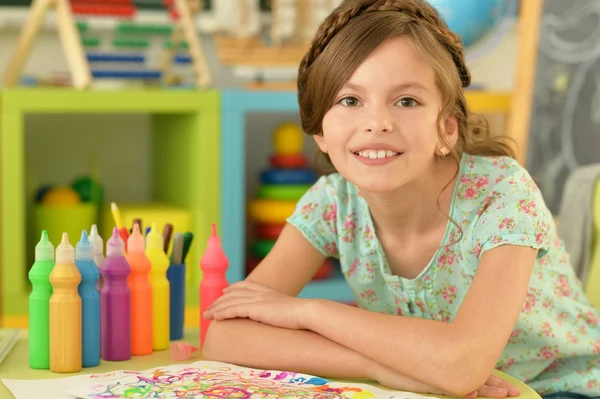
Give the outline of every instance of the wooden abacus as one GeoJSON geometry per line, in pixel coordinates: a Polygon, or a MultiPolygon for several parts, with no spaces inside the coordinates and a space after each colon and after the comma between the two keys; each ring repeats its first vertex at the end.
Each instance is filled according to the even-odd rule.
{"type": "MultiPolygon", "coordinates": [[[[95,71],[90,68],[90,61],[101,62],[143,62],[144,57],[127,54],[95,53],[92,58],[87,54],[75,17],[79,15],[123,19],[132,23],[138,8],[133,0],[33,0],[29,10],[28,18],[22,29],[7,69],[4,79],[4,87],[14,87],[19,81],[21,72],[46,15],[52,8],[54,10],[58,32],[70,73],[73,86],[78,89],[88,89],[95,78],[159,80],[165,76],[174,62],[183,62],[174,53],[178,45],[171,45],[165,52],[165,58],[156,70],[103,70],[95,71]]],[[[195,75],[195,85],[204,88],[210,84],[211,76],[193,19],[195,13],[199,7],[199,0],[157,0],[164,10],[169,12],[170,17],[174,22],[171,42],[179,43],[185,39],[189,55],[184,62],[190,63],[195,75]]]]}

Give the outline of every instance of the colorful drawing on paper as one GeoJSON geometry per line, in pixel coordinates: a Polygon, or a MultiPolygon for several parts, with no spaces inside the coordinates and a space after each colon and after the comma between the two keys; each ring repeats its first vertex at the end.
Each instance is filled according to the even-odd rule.
{"type": "Polygon", "coordinates": [[[423,396],[405,392],[383,390],[366,384],[348,384],[336,382],[313,376],[289,372],[262,370],[240,367],[225,363],[203,361],[190,364],[164,367],[140,372],[136,372],[113,379],[103,379],[97,383],[90,383],[70,391],[70,393],[80,398],[97,399],[116,399],[120,398],[137,399],[145,398],[178,399],[212,399],[216,398],[245,399],[259,398],[264,399],[294,398],[301,399],[393,399],[407,399],[424,398],[423,396]]]}

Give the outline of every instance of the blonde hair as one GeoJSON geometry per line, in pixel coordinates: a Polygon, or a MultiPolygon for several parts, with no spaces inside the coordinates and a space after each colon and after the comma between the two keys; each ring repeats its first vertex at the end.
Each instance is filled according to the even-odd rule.
{"type": "MultiPolygon", "coordinates": [[[[491,136],[487,120],[468,111],[463,88],[470,86],[471,76],[465,63],[463,46],[459,37],[450,30],[434,8],[424,0],[345,0],[322,23],[300,65],[297,82],[301,121],[304,131],[311,136],[321,134],[323,118],[332,105],[336,94],[358,66],[378,45],[389,39],[402,36],[408,38],[419,53],[427,59],[435,72],[436,82],[442,97],[442,106],[438,119],[440,123],[449,115],[455,116],[458,125],[458,140],[454,146],[445,145],[458,164],[463,151],[474,155],[495,156],[514,156],[513,150],[505,143],[505,139],[491,136]]],[[[440,141],[445,142],[439,131],[440,141]]]]}

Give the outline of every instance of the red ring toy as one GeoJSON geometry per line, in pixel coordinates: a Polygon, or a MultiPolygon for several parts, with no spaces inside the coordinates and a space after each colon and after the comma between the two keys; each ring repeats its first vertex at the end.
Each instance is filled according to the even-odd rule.
{"type": "Polygon", "coordinates": [[[313,277],[311,281],[327,279],[328,278],[332,275],[333,271],[333,264],[331,260],[332,259],[327,258],[322,265],[317,271],[313,277]]]}
{"type": "Polygon", "coordinates": [[[278,238],[281,233],[282,229],[285,227],[285,223],[279,224],[257,223],[255,227],[257,235],[262,239],[269,240],[274,240],[278,238]]]}
{"type": "Polygon", "coordinates": [[[308,163],[307,159],[305,155],[301,153],[297,154],[285,155],[275,154],[270,157],[270,165],[275,168],[300,168],[305,167],[308,163]]]}

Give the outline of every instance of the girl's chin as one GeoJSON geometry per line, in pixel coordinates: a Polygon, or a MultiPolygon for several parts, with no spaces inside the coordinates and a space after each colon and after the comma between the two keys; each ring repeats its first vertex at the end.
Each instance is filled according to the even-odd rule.
{"type": "Polygon", "coordinates": [[[378,193],[387,193],[392,192],[396,190],[401,186],[401,182],[397,179],[393,180],[374,177],[366,177],[352,180],[351,182],[358,188],[359,192],[378,193]]]}

